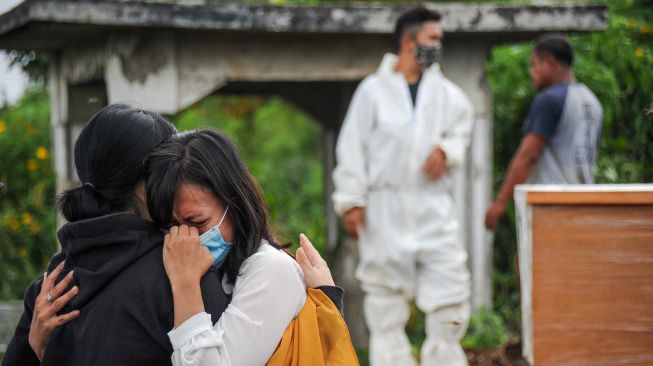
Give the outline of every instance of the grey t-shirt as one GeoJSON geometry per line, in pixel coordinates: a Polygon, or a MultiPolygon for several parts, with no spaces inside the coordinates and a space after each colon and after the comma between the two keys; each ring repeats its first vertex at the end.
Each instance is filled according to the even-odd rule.
{"type": "Polygon", "coordinates": [[[527,182],[537,184],[593,184],[593,169],[598,155],[603,119],[603,110],[596,96],[584,85],[580,83],[562,83],[550,87],[537,94],[530,108],[529,113],[522,130],[524,135],[531,133],[536,134],[546,140],[546,145],[535,168],[531,173],[527,182]]]}

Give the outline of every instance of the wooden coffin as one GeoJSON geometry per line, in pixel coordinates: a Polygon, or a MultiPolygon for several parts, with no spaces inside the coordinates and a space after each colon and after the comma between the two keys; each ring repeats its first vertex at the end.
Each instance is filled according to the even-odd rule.
{"type": "Polygon", "coordinates": [[[588,365],[653,365],[653,185],[611,185],[555,186],[521,185],[514,191],[517,216],[522,304],[522,337],[524,356],[533,366],[588,365]]]}

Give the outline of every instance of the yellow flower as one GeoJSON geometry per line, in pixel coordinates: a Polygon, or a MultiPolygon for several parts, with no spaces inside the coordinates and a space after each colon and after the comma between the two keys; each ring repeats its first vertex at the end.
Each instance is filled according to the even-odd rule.
{"type": "Polygon", "coordinates": [[[27,167],[28,171],[32,172],[36,170],[38,167],[38,166],[35,160],[31,159],[30,158],[27,162],[27,167]]]}
{"type": "Polygon", "coordinates": [[[48,151],[45,147],[41,146],[37,149],[36,154],[37,158],[41,160],[44,160],[48,158],[49,154],[48,155],[48,151]]]}
{"type": "Polygon", "coordinates": [[[642,58],[644,55],[644,51],[643,49],[638,47],[635,51],[635,56],[638,58],[642,58]]]}
{"type": "Polygon", "coordinates": [[[648,25],[640,28],[640,34],[645,35],[653,35],[653,27],[648,25]]]}
{"type": "Polygon", "coordinates": [[[29,124],[26,129],[26,130],[28,134],[32,134],[36,131],[35,127],[31,124],[29,124]]]}
{"type": "Polygon", "coordinates": [[[23,247],[19,249],[18,253],[17,253],[19,258],[26,258],[28,254],[27,249],[23,247]]]}
{"type": "Polygon", "coordinates": [[[637,25],[637,21],[633,18],[630,18],[628,21],[628,26],[632,28],[633,28],[637,25]]]}
{"type": "Polygon", "coordinates": [[[35,222],[30,225],[30,230],[31,234],[35,235],[41,232],[42,228],[41,227],[38,223],[35,222]]]}
{"type": "Polygon", "coordinates": [[[6,125],[4,121],[0,120],[0,134],[4,133],[6,130],[6,125]]]}
{"type": "Polygon", "coordinates": [[[12,219],[9,221],[9,225],[12,231],[16,232],[20,227],[21,226],[20,222],[16,219],[12,219]]]}
{"type": "Polygon", "coordinates": [[[22,214],[22,220],[23,224],[28,225],[30,225],[32,222],[33,218],[31,214],[26,212],[22,214]]]}

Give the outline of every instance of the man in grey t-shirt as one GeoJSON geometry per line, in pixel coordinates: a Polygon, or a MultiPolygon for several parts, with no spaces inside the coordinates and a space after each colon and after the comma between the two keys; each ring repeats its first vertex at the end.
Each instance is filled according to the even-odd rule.
{"type": "Polygon", "coordinates": [[[511,161],[507,177],[495,201],[486,213],[485,224],[488,229],[494,230],[512,195],[515,185],[526,182],[536,184],[593,184],[593,168],[597,158],[603,120],[603,110],[597,98],[585,85],[575,82],[572,69],[573,59],[573,51],[567,39],[561,36],[554,35],[540,38],[536,43],[531,56],[530,76],[535,86],[539,91],[532,103],[522,130],[523,136],[520,146],[511,161]]]}

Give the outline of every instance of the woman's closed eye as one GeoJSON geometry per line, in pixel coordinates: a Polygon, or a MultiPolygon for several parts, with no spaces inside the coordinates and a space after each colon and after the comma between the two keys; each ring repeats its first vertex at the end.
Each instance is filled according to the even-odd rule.
{"type": "Polygon", "coordinates": [[[207,225],[208,224],[208,220],[204,220],[206,221],[197,222],[189,221],[187,225],[195,227],[199,229],[207,225]]]}

